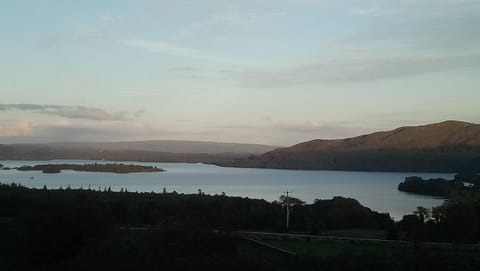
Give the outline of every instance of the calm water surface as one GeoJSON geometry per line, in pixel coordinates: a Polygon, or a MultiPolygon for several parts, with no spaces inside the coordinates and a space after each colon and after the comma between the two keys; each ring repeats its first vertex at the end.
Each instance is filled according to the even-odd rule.
{"type": "MultiPolygon", "coordinates": [[[[335,196],[339,196],[355,198],[363,205],[380,212],[388,212],[396,220],[400,219],[403,215],[412,213],[417,206],[431,207],[441,205],[442,199],[399,192],[396,187],[405,177],[415,175],[428,178],[438,177],[453,178],[453,174],[431,173],[395,173],[373,172],[331,171],[315,171],[258,169],[225,168],[212,165],[179,163],[154,163],[122,162],[126,164],[130,163],[155,166],[166,169],[166,172],[156,173],[139,173],[123,174],[64,171],[58,174],[45,174],[39,171],[24,172],[15,170],[0,170],[0,183],[19,183],[29,187],[41,188],[45,185],[49,188],[65,187],[69,185],[73,188],[99,188],[111,187],[115,192],[125,187],[128,191],[149,192],[161,192],[165,186],[168,192],[175,190],[179,193],[196,193],[199,189],[208,194],[220,194],[224,192],[228,195],[264,199],[270,201],[277,199],[285,190],[292,191],[292,195],[310,203],[317,199],[329,199],[335,196]]],[[[10,167],[51,163],[73,163],[77,164],[92,163],[107,163],[107,161],[71,160],[55,160],[53,161],[0,161],[4,165],[10,167]]]]}

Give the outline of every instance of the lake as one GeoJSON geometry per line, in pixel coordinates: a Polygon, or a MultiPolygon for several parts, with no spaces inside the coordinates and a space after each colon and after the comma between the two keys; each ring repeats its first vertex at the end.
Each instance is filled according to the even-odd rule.
{"type": "MultiPolygon", "coordinates": [[[[439,177],[446,178],[453,178],[453,174],[433,173],[364,172],[342,171],[257,169],[227,168],[212,165],[179,163],[165,163],[121,162],[125,164],[137,164],[165,168],[167,172],[151,173],[136,173],[124,174],[89,172],[63,171],[58,174],[45,174],[39,171],[0,170],[0,183],[19,183],[28,187],[41,188],[45,185],[49,188],[57,188],[62,187],[102,189],[110,187],[113,191],[118,191],[123,188],[131,192],[161,192],[165,186],[168,192],[175,191],[179,193],[197,193],[199,189],[208,194],[220,194],[224,192],[228,195],[264,199],[270,201],[277,199],[285,191],[291,191],[291,195],[310,203],[317,199],[329,199],[335,196],[355,198],[363,205],[379,212],[388,212],[394,219],[399,220],[403,215],[412,213],[418,205],[429,208],[440,205],[444,200],[435,197],[415,195],[398,191],[397,186],[405,177],[414,175],[429,178],[439,177]]],[[[53,163],[71,163],[75,164],[94,163],[116,163],[108,161],[70,160],[54,160],[52,161],[0,161],[5,166],[9,167],[53,163]]]]}

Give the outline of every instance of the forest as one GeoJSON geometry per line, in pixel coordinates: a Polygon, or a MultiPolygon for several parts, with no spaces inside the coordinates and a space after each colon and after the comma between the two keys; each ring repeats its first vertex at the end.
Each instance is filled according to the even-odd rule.
{"type": "MultiPolygon", "coordinates": [[[[236,230],[245,230],[275,232],[285,232],[285,197],[273,202],[222,195],[190,194],[179,194],[173,191],[160,193],[112,192],[109,188],[101,191],[86,189],[32,189],[14,184],[2,184],[0,188],[0,267],[4,270],[69,270],[100,269],[133,270],[184,269],[205,268],[209,270],[219,270],[227,267],[233,270],[284,270],[295,265],[299,270],[309,270],[320,267],[326,270],[350,270],[354,266],[347,265],[342,269],[335,269],[342,261],[337,257],[313,257],[309,256],[285,257],[257,247],[232,234],[236,230]]],[[[311,205],[293,197],[289,199],[291,215],[290,233],[316,234],[329,230],[351,229],[380,230],[387,232],[386,238],[410,240],[413,244],[430,241],[477,243],[480,239],[480,199],[476,197],[462,197],[458,196],[431,211],[420,207],[416,213],[404,217],[400,222],[396,223],[386,214],[381,214],[360,205],[356,200],[338,197],[328,200],[317,200],[311,205]]],[[[382,255],[351,255],[353,264],[363,270],[380,265],[387,267],[400,258],[382,255]]],[[[402,264],[415,263],[418,252],[434,258],[436,251],[408,250],[399,253],[412,258],[402,264]]],[[[461,261],[468,267],[477,266],[476,257],[464,256],[461,261]]]]}
{"type": "Polygon", "coordinates": [[[448,173],[463,172],[467,171],[476,172],[480,172],[480,147],[476,146],[444,146],[432,148],[413,149],[379,149],[339,150],[303,151],[293,152],[286,154],[273,152],[258,156],[253,156],[246,158],[240,158],[229,161],[216,163],[219,165],[234,167],[272,168],[281,169],[328,170],[367,171],[406,172],[443,172],[448,173]]]}

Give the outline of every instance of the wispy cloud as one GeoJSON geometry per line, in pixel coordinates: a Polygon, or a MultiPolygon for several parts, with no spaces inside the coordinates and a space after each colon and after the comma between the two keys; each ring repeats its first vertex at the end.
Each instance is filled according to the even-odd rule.
{"type": "Polygon", "coordinates": [[[144,111],[128,112],[130,111],[108,112],[102,109],[92,107],[78,106],[54,105],[28,104],[0,104],[0,111],[10,111],[14,110],[21,111],[27,111],[39,114],[53,115],[71,119],[82,119],[100,121],[124,121],[139,117],[144,111]]]}
{"type": "Polygon", "coordinates": [[[205,16],[200,18],[194,18],[184,26],[176,30],[173,36],[169,38],[169,42],[181,42],[194,43],[199,40],[204,40],[206,36],[211,36],[210,41],[221,43],[227,41],[230,37],[235,36],[238,31],[243,32],[247,32],[256,27],[287,15],[287,12],[280,10],[271,10],[259,12],[250,11],[237,8],[230,7],[213,11],[205,16]]]}
{"type": "Polygon", "coordinates": [[[369,81],[391,78],[411,76],[439,72],[480,67],[480,54],[473,54],[469,55],[432,56],[377,58],[373,58],[354,60],[347,59],[329,62],[321,62],[308,64],[276,70],[253,70],[235,73],[231,76],[241,84],[249,86],[260,87],[279,87],[303,84],[322,83],[343,83],[369,81]]]}
{"type": "Polygon", "coordinates": [[[32,121],[22,120],[16,120],[14,121],[6,121],[0,122],[0,137],[10,137],[14,138],[16,137],[30,135],[32,132],[34,128],[34,124],[32,121]]]}
{"type": "Polygon", "coordinates": [[[197,71],[197,69],[193,67],[187,66],[175,66],[177,67],[173,67],[169,68],[169,71],[176,72],[192,72],[197,71]]]}
{"type": "Polygon", "coordinates": [[[370,14],[376,11],[375,9],[371,8],[366,9],[364,8],[354,8],[351,10],[351,14],[354,15],[365,15],[370,14]]]}
{"type": "Polygon", "coordinates": [[[351,136],[353,134],[357,133],[362,128],[357,126],[349,124],[347,125],[344,123],[334,123],[312,122],[304,122],[302,123],[293,123],[277,124],[273,126],[273,129],[281,131],[296,133],[303,133],[314,134],[328,138],[334,138],[343,137],[347,135],[351,136]]]}
{"type": "Polygon", "coordinates": [[[237,61],[232,59],[226,58],[212,54],[207,53],[194,49],[180,46],[170,43],[162,41],[154,41],[142,39],[127,39],[123,40],[120,40],[119,43],[127,46],[140,49],[163,54],[187,58],[211,61],[215,62],[228,63],[237,63],[237,61]]]}
{"type": "Polygon", "coordinates": [[[478,0],[420,0],[422,1],[414,0],[401,0],[397,2],[402,5],[412,6],[429,5],[438,5],[442,6],[444,5],[453,6],[462,6],[466,4],[478,4],[478,0]]]}
{"type": "Polygon", "coordinates": [[[212,128],[223,130],[230,130],[247,131],[253,134],[257,131],[266,131],[269,133],[284,134],[286,135],[291,134],[302,135],[306,138],[340,138],[360,135],[367,130],[356,123],[350,122],[333,122],[311,121],[309,122],[296,122],[272,123],[265,125],[253,125],[249,124],[239,125],[221,125],[212,128]]]}
{"type": "Polygon", "coordinates": [[[375,8],[352,8],[350,12],[352,15],[361,16],[373,15],[376,16],[384,13],[375,8]]]}
{"type": "Polygon", "coordinates": [[[250,26],[255,23],[263,21],[263,20],[273,18],[285,16],[287,13],[283,11],[276,11],[260,13],[256,12],[241,12],[237,10],[224,10],[224,11],[213,13],[209,15],[204,19],[192,22],[189,27],[195,29],[203,28],[214,25],[218,25],[220,24],[224,26],[226,25],[231,26],[250,26]]]}
{"type": "Polygon", "coordinates": [[[71,43],[99,40],[116,36],[123,32],[121,24],[125,19],[124,17],[117,15],[106,13],[98,16],[94,21],[78,23],[66,31],[50,35],[39,44],[38,48],[55,46],[59,44],[73,42],[71,43]]]}

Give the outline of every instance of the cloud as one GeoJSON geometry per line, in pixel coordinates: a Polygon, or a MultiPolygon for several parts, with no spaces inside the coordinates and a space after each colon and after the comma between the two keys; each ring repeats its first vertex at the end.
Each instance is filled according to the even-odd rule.
{"type": "Polygon", "coordinates": [[[361,8],[354,8],[351,10],[351,14],[354,15],[365,15],[370,14],[376,11],[374,10],[376,9],[371,8],[367,9],[361,8]]]}
{"type": "Polygon", "coordinates": [[[265,131],[269,134],[282,134],[286,135],[291,134],[296,134],[295,139],[300,135],[304,138],[341,138],[355,136],[359,135],[367,131],[362,127],[355,123],[351,122],[329,122],[313,121],[311,122],[300,122],[278,123],[273,123],[266,125],[253,125],[249,124],[241,125],[224,125],[213,127],[214,128],[222,130],[235,130],[255,134],[255,131],[265,131]]]}
{"type": "Polygon", "coordinates": [[[127,39],[125,40],[120,40],[119,43],[127,46],[140,49],[163,54],[168,55],[209,61],[218,62],[234,63],[234,60],[211,54],[202,52],[202,51],[175,45],[171,43],[160,41],[153,41],[142,39],[127,39]]]}
{"type": "Polygon", "coordinates": [[[381,14],[378,9],[372,8],[354,8],[349,12],[353,15],[361,16],[372,15],[377,15],[381,14]]]}
{"type": "Polygon", "coordinates": [[[416,0],[403,0],[399,1],[399,4],[410,6],[429,5],[441,5],[439,6],[447,5],[452,6],[450,5],[457,6],[462,6],[468,4],[478,4],[478,0],[420,0],[422,1],[416,0]]]}
{"type": "Polygon", "coordinates": [[[329,84],[372,81],[383,79],[413,76],[437,72],[444,72],[448,71],[480,67],[480,54],[471,54],[469,55],[435,56],[399,57],[401,56],[394,57],[370,58],[354,60],[345,59],[336,61],[311,63],[277,70],[254,70],[239,72],[229,75],[243,85],[257,87],[280,87],[304,84],[325,83],[329,84]]]}
{"type": "Polygon", "coordinates": [[[39,48],[55,46],[62,43],[74,43],[88,41],[96,41],[117,36],[124,31],[121,26],[125,18],[121,16],[112,14],[104,14],[99,16],[94,21],[80,23],[63,32],[55,34],[49,36],[38,45],[39,48]]]}
{"type": "Polygon", "coordinates": [[[468,11],[468,9],[475,6],[479,6],[478,0],[407,0],[385,1],[367,0],[365,1],[352,1],[351,4],[358,4],[360,3],[366,6],[375,6],[375,9],[369,8],[356,8],[352,9],[352,11],[356,10],[359,11],[357,15],[362,15],[367,11],[366,13],[370,13],[371,11],[380,12],[386,11],[393,12],[391,11],[400,12],[410,12],[416,10],[427,10],[430,12],[434,12],[449,13],[461,11],[468,11]]]}
{"type": "Polygon", "coordinates": [[[128,112],[130,111],[108,112],[102,109],[90,107],[80,106],[51,105],[31,104],[0,104],[0,111],[10,111],[14,110],[21,111],[27,111],[39,114],[53,115],[71,119],[82,119],[100,121],[124,121],[139,117],[144,111],[128,112]]]}
{"type": "Polygon", "coordinates": [[[343,123],[333,123],[311,122],[305,122],[303,123],[299,123],[277,124],[273,126],[273,129],[281,131],[296,133],[312,133],[325,136],[323,137],[341,137],[345,135],[350,135],[355,132],[361,127],[346,125],[343,123]]]}
{"type": "Polygon", "coordinates": [[[204,28],[205,27],[215,25],[227,25],[234,26],[232,25],[243,26],[250,26],[251,24],[259,22],[263,20],[273,18],[285,16],[287,13],[283,11],[276,11],[260,13],[254,12],[241,12],[238,10],[224,10],[219,12],[208,15],[206,19],[195,21],[190,24],[189,28],[194,29],[204,28]]]}
{"type": "Polygon", "coordinates": [[[264,25],[276,19],[287,15],[287,12],[280,10],[276,10],[258,11],[249,7],[223,7],[217,10],[213,10],[209,13],[199,18],[193,18],[184,26],[175,31],[172,37],[168,38],[169,42],[183,42],[189,44],[194,44],[199,42],[197,41],[204,41],[206,36],[209,36],[211,41],[218,43],[223,43],[233,37],[244,31],[249,31],[253,28],[264,25]]]}
{"type": "Polygon", "coordinates": [[[34,128],[34,123],[30,121],[22,120],[16,120],[14,121],[8,121],[0,122],[0,137],[14,137],[25,136],[31,134],[34,128]]]}
{"type": "Polygon", "coordinates": [[[175,66],[177,67],[173,67],[169,68],[169,71],[176,72],[193,72],[197,71],[197,69],[193,67],[187,66],[175,66]]]}

